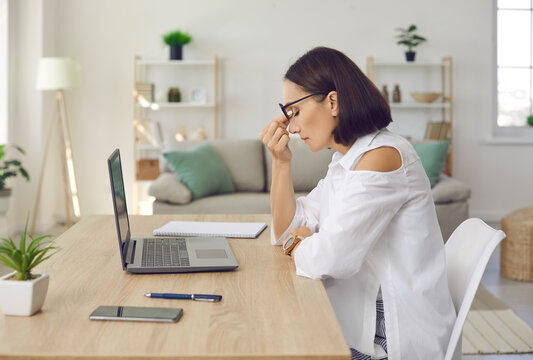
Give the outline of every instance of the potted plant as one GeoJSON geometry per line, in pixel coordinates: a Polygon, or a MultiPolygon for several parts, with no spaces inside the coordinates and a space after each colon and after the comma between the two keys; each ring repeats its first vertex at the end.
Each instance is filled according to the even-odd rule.
{"type": "Polygon", "coordinates": [[[407,47],[408,51],[405,53],[407,61],[414,61],[416,53],[412,49],[422,43],[427,41],[427,39],[421,36],[416,34],[416,32],[418,29],[416,25],[412,24],[407,29],[399,28],[396,29],[400,34],[395,37],[399,39],[397,42],[398,45],[403,45],[407,47]]]}
{"type": "Polygon", "coordinates": [[[42,308],[47,292],[49,279],[49,274],[33,274],[32,269],[36,266],[49,258],[56,253],[58,248],[51,243],[53,242],[45,240],[52,235],[45,235],[35,238],[27,234],[29,215],[28,215],[24,231],[21,236],[18,247],[11,238],[0,238],[0,264],[16,270],[4,276],[0,277],[0,307],[5,315],[18,315],[27,316],[32,315],[42,308]]]}
{"type": "Polygon", "coordinates": [[[7,150],[11,148],[16,150],[22,154],[26,154],[23,149],[16,145],[8,145],[4,144],[0,146],[0,214],[6,212],[8,209],[10,195],[11,197],[12,190],[6,187],[6,181],[10,178],[15,176],[20,175],[29,181],[29,177],[28,173],[22,166],[20,160],[13,159],[9,160],[5,160],[7,150]]]}
{"type": "Polygon", "coordinates": [[[193,38],[188,34],[177,30],[163,35],[163,40],[165,44],[170,46],[170,60],[182,60],[182,46],[187,44],[191,42],[193,38]]]}

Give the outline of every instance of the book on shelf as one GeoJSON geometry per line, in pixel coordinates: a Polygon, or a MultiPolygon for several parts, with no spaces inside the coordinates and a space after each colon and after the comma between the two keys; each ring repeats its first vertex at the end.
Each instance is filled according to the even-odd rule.
{"type": "Polygon", "coordinates": [[[137,97],[143,97],[146,101],[151,102],[155,101],[154,100],[154,84],[150,83],[140,82],[136,82],[136,89],[137,97]]]}
{"type": "Polygon", "coordinates": [[[448,122],[443,121],[441,122],[428,122],[426,130],[425,139],[432,140],[444,140],[448,139],[449,126],[448,122]]]}

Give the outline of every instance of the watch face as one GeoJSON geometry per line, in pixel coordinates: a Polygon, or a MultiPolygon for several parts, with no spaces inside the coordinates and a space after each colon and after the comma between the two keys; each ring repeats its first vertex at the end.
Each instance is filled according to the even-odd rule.
{"type": "Polygon", "coordinates": [[[203,88],[196,88],[191,91],[191,101],[197,103],[205,103],[206,101],[206,90],[203,88]]]}
{"type": "Polygon", "coordinates": [[[289,238],[286,242],[283,247],[285,250],[289,248],[291,246],[295,239],[294,235],[293,237],[289,238]]]}

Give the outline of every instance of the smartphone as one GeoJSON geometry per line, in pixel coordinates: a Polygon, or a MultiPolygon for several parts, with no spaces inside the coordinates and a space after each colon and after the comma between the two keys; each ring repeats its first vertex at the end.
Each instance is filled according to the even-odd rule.
{"type": "Polygon", "coordinates": [[[182,308],[169,308],[147,307],[115,306],[100,306],[90,314],[89,319],[94,320],[110,320],[129,321],[158,322],[177,322],[181,317],[183,312],[182,308]]]}

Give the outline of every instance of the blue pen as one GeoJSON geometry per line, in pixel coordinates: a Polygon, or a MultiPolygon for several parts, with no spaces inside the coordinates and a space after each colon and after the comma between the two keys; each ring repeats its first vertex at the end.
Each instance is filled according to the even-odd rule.
{"type": "Polygon", "coordinates": [[[174,299],[192,300],[199,301],[206,301],[217,302],[221,301],[222,297],[221,295],[217,295],[195,294],[184,294],[162,293],[147,293],[144,295],[151,298],[174,299]]]}

